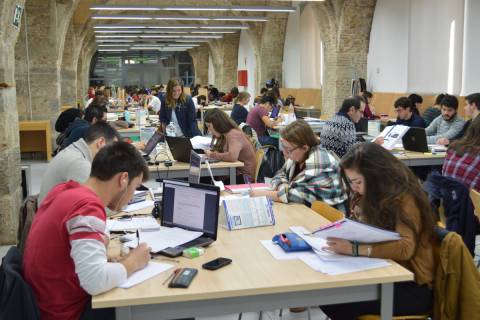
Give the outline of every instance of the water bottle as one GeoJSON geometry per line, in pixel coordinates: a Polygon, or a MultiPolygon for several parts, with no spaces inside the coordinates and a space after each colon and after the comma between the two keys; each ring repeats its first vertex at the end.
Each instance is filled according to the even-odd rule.
{"type": "Polygon", "coordinates": [[[124,117],[126,122],[130,122],[130,111],[129,113],[128,109],[125,109],[124,113],[124,117]]]}
{"type": "Polygon", "coordinates": [[[176,136],[176,132],[174,123],[172,122],[171,122],[167,125],[166,130],[166,135],[171,137],[175,137],[176,136]]]}

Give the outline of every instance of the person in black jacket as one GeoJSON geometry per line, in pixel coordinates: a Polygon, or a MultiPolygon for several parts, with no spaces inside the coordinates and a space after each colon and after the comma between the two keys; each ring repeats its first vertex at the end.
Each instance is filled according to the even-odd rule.
{"type": "Polygon", "coordinates": [[[246,123],[246,120],[248,115],[248,111],[245,107],[248,103],[251,97],[249,93],[245,91],[239,93],[237,97],[235,98],[234,103],[235,103],[232,110],[231,117],[236,123],[238,126],[242,123],[246,123]]]}
{"type": "Polygon", "coordinates": [[[425,123],[422,117],[415,113],[413,104],[409,98],[404,97],[400,97],[395,101],[394,105],[395,111],[397,114],[397,120],[395,124],[408,126],[409,127],[414,127],[425,128],[425,123]]]}

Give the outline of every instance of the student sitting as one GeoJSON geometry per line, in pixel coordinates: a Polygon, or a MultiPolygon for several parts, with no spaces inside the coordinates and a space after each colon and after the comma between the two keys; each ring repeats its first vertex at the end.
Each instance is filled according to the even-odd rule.
{"type": "Polygon", "coordinates": [[[436,118],[441,115],[441,105],[440,107],[441,102],[445,95],[444,94],[440,94],[436,97],[434,105],[427,108],[424,112],[422,116],[424,120],[427,127],[429,126],[432,121],[436,118]]]}
{"type": "MultiPolygon", "coordinates": [[[[462,129],[452,140],[456,140],[460,139],[465,135],[467,130],[472,122],[472,120],[476,118],[480,113],[480,93],[474,93],[465,97],[465,99],[466,105],[464,106],[465,116],[471,119],[467,120],[464,124],[464,125],[462,129]]],[[[449,144],[450,141],[445,141],[445,144],[449,144]]]]}
{"type": "Polygon", "coordinates": [[[288,159],[282,168],[272,179],[272,184],[274,191],[258,190],[251,191],[251,196],[267,196],[273,200],[286,203],[291,202],[303,203],[310,207],[315,200],[320,200],[340,210],[345,211],[344,204],[347,198],[343,190],[340,177],[340,171],[338,159],[334,154],[320,146],[318,138],[314,133],[309,125],[304,120],[297,120],[284,128],[281,132],[281,148],[286,159],[288,159]]]}
{"type": "Polygon", "coordinates": [[[415,93],[408,95],[408,98],[411,102],[411,111],[415,114],[419,116],[420,114],[419,110],[423,101],[423,97],[415,93]]]}
{"type": "Polygon", "coordinates": [[[248,92],[244,91],[240,93],[237,96],[234,101],[234,105],[230,117],[235,121],[238,126],[242,123],[246,123],[248,114],[248,110],[244,107],[249,103],[250,98],[250,94],[248,92]]]}
{"type": "Polygon", "coordinates": [[[454,142],[450,145],[446,155],[442,170],[442,175],[456,179],[463,183],[468,187],[480,191],[480,117],[475,117],[463,138],[454,142]]]}
{"type": "Polygon", "coordinates": [[[408,98],[404,97],[400,97],[395,101],[394,105],[395,111],[397,114],[397,120],[394,124],[402,125],[410,127],[414,127],[425,128],[425,123],[423,119],[417,114],[413,110],[412,101],[408,98]]]}
{"type": "Polygon", "coordinates": [[[426,128],[427,140],[428,144],[445,144],[449,142],[445,139],[451,139],[455,137],[462,129],[464,124],[463,120],[457,116],[458,103],[458,99],[454,96],[446,94],[441,103],[441,116],[435,118],[431,124],[426,128]]]}
{"type": "Polygon", "coordinates": [[[229,103],[233,101],[238,96],[239,92],[239,91],[237,87],[233,87],[230,92],[222,97],[221,100],[222,102],[226,102],[229,103]]]}
{"type": "Polygon", "coordinates": [[[273,97],[267,94],[268,95],[263,96],[259,104],[252,109],[248,114],[247,119],[247,123],[250,127],[254,129],[257,134],[260,144],[265,145],[269,145],[278,146],[278,139],[273,137],[269,136],[267,128],[273,128],[284,120],[282,118],[280,115],[277,119],[272,120],[269,116],[269,114],[272,110],[274,105],[275,105],[275,101],[273,97]]]}
{"type": "Polygon", "coordinates": [[[38,200],[38,208],[50,190],[58,184],[72,180],[83,184],[88,178],[90,173],[92,160],[101,148],[116,141],[120,141],[121,138],[117,131],[105,122],[99,122],[89,127],[87,131],[85,138],[81,138],[63,150],[49,162],[47,168],[43,177],[38,200]]]}
{"type": "Polygon", "coordinates": [[[164,132],[171,121],[174,124],[177,137],[186,137],[190,138],[201,134],[197,124],[195,107],[192,98],[184,93],[182,85],[180,81],[171,79],[167,85],[166,95],[161,99],[160,120],[163,132],[164,132]]]}
{"type": "Polygon", "coordinates": [[[371,92],[367,91],[363,91],[362,94],[362,96],[365,100],[365,107],[363,111],[363,117],[367,119],[368,120],[373,120],[378,118],[375,114],[375,109],[372,104],[371,105],[373,99],[373,95],[371,92]]]}
{"type": "Polygon", "coordinates": [[[114,310],[93,310],[89,308],[91,296],[111,290],[124,282],[134,272],[145,267],[150,260],[150,248],[143,242],[125,257],[113,263],[107,260],[108,235],[106,229],[106,220],[105,207],[114,210],[119,210],[131,200],[137,187],[148,178],[148,167],[139,152],[132,146],[124,142],[117,142],[99,151],[93,161],[90,177],[84,185],[71,181],[58,185],[50,191],[35,216],[26,243],[23,261],[24,278],[33,289],[43,319],[79,319],[84,312],[90,315],[89,319],[114,319],[114,310]]]}
{"type": "MultiPolygon", "coordinates": [[[[414,273],[414,281],[394,283],[394,316],[418,314],[424,314],[429,312],[433,304],[432,289],[435,268],[433,255],[432,240],[434,225],[433,214],[427,197],[417,179],[407,167],[387,150],[380,146],[373,143],[357,144],[345,155],[340,164],[343,176],[346,181],[351,197],[350,218],[356,219],[374,226],[397,232],[402,236],[400,240],[374,244],[357,244],[343,239],[331,238],[327,239],[327,250],[344,255],[355,255],[380,258],[393,260],[414,273]]],[[[333,320],[345,320],[356,319],[361,315],[380,313],[380,301],[371,301],[324,306],[320,307],[326,315],[333,320]]]]}
{"type": "Polygon", "coordinates": [[[358,98],[346,98],[343,102],[339,112],[333,116],[330,120],[328,120],[322,128],[320,136],[322,146],[331,151],[341,158],[357,141],[356,134],[355,123],[359,122],[362,117],[364,112],[363,108],[364,106],[358,98]]]}
{"type": "Polygon", "coordinates": [[[66,137],[62,145],[62,150],[68,146],[79,139],[85,137],[86,133],[90,126],[98,122],[106,122],[107,118],[107,111],[106,104],[104,100],[95,100],[85,111],[84,119],[76,118],[65,131],[65,135],[66,137]]]}
{"type": "Polygon", "coordinates": [[[244,163],[244,167],[240,167],[236,169],[237,178],[236,179],[237,183],[244,183],[243,175],[248,175],[252,181],[255,180],[256,159],[255,152],[252,142],[249,139],[228,116],[225,112],[217,109],[213,109],[206,114],[204,120],[209,132],[212,134],[212,151],[206,150],[207,156],[218,160],[231,162],[240,161],[244,163]]]}

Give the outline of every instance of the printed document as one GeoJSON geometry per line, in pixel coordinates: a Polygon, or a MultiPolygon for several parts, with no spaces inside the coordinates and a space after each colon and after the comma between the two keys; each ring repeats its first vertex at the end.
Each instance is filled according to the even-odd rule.
{"type": "Polygon", "coordinates": [[[127,236],[131,241],[125,243],[126,246],[133,248],[137,247],[138,243],[144,242],[151,248],[151,252],[155,253],[165,249],[169,247],[175,247],[183,244],[193,240],[199,237],[204,233],[201,232],[191,231],[183,229],[176,227],[171,228],[165,227],[160,227],[160,231],[139,231],[139,241],[137,241],[135,233],[127,236]]]}
{"type": "Polygon", "coordinates": [[[151,229],[160,228],[159,223],[152,217],[133,217],[129,220],[115,219],[107,219],[107,223],[106,226],[109,231],[122,231],[126,230],[147,229],[151,229]]]}
{"type": "Polygon", "coordinates": [[[252,198],[248,197],[242,197],[226,199],[221,203],[220,224],[230,230],[261,226],[271,225],[275,225],[275,220],[271,201],[264,196],[262,197],[256,197],[252,198]]]}
{"type": "Polygon", "coordinates": [[[144,268],[135,272],[128,278],[126,282],[123,283],[118,287],[126,289],[136,285],[157,275],[170,269],[175,266],[170,264],[154,262],[149,262],[147,266],[144,268]]]}
{"type": "Polygon", "coordinates": [[[409,127],[408,126],[400,125],[395,125],[393,126],[388,126],[381,132],[380,136],[384,136],[384,142],[382,146],[386,149],[388,150],[392,150],[398,143],[400,143],[402,138],[409,129],[409,127]]]}

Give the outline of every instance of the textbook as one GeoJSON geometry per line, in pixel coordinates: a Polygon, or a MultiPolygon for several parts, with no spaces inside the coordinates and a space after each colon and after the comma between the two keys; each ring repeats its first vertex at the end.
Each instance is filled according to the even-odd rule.
{"type": "Polygon", "coordinates": [[[406,133],[409,129],[409,127],[408,126],[400,125],[395,125],[391,126],[387,126],[380,134],[380,136],[384,137],[384,141],[383,145],[382,145],[385,149],[390,150],[394,149],[395,146],[400,143],[401,145],[402,138],[406,133]]]}
{"type": "Polygon", "coordinates": [[[275,219],[271,200],[264,196],[262,197],[250,197],[246,197],[224,198],[220,205],[219,224],[223,227],[229,230],[232,230],[271,225],[275,225],[275,219]]]}
{"type": "Polygon", "coordinates": [[[229,185],[225,186],[225,190],[232,193],[242,193],[250,191],[250,188],[254,190],[272,190],[272,186],[270,184],[262,183],[254,183],[250,185],[249,184],[245,184],[229,185]]]}
{"type": "Polygon", "coordinates": [[[398,240],[402,239],[401,238],[399,233],[383,229],[346,218],[327,225],[311,233],[316,237],[324,239],[332,237],[353,241],[357,241],[361,243],[374,243],[398,240]]]}

